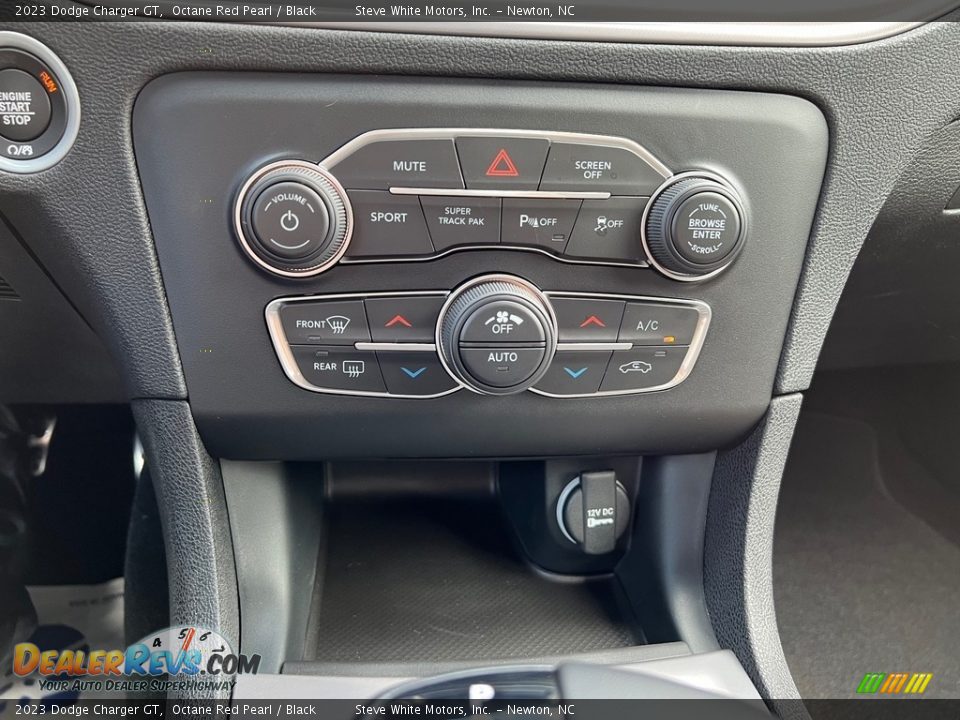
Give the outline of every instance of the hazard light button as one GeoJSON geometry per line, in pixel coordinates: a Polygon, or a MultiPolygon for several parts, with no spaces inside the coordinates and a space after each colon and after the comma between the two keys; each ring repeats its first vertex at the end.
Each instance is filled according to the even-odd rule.
{"type": "Polygon", "coordinates": [[[468,189],[524,190],[537,190],[545,163],[550,144],[549,140],[541,138],[480,136],[470,136],[456,138],[456,146],[465,183],[468,189]]]}

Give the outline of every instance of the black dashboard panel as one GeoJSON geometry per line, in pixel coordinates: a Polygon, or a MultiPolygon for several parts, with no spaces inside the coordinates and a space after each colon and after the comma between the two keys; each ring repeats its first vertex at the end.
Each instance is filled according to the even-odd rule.
{"type": "Polygon", "coordinates": [[[823,115],[807,101],[783,95],[623,86],[322,75],[278,75],[243,73],[181,73],[155,80],[141,93],[134,111],[135,150],[194,415],[207,445],[215,455],[232,458],[322,458],[358,456],[510,456],[610,452],[688,452],[730,445],[750,430],[768,406],[826,160],[827,132],[823,115]],[[542,254],[490,248],[463,250],[420,262],[339,264],[312,278],[284,278],[268,274],[245,255],[233,234],[232,215],[236,194],[250,174],[271,161],[294,159],[318,162],[364,132],[383,128],[503,128],[610,135],[636,141],[675,173],[699,169],[723,176],[742,192],[751,228],[749,242],[734,263],[718,276],[689,284],[670,279],[651,268],[567,263],[542,254]],[[525,392],[500,398],[465,392],[429,399],[331,396],[308,392],[287,380],[270,341],[264,315],[267,305],[280,297],[358,293],[449,292],[472,278],[504,272],[549,293],[591,293],[700,301],[711,309],[710,328],[693,371],[679,386],[646,395],[559,399],[525,392]]]}

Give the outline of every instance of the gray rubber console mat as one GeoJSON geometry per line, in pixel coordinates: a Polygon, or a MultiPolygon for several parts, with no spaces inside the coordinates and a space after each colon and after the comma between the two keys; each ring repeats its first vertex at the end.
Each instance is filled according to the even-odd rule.
{"type": "Polygon", "coordinates": [[[803,698],[852,697],[865,672],[930,672],[935,675],[924,695],[928,697],[960,697],[960,623],[957,616],[960,593],[960,548],[894,500],[888,489],[892,481],[922,482],[922,469],[905,457],[893,464],[890,453],[904,454],[889,442],[880,444],[875,428],[864,421],[805,411],[799,422],[783,484],[777,520],[774,561],[774,584],[777,614],[785,654],[803,698]],[[888,477],[908,467],[914,467],[909,478],[888,477]]]}
{"type": "Polygon", "coordinates": [[[316,649],[308,660],[327,662],[440,662],[564,655],[637,645],[638,638],[621,607],[613,580],[577,584],[554,582],[538,576],[517,557],[496,507],[475,501],[467,504],[422,502],[371,506],[363,503],[332,506],[330,514],[326,563],[322,572],[319,611],[315,603],[308,647],[316,649]]]}

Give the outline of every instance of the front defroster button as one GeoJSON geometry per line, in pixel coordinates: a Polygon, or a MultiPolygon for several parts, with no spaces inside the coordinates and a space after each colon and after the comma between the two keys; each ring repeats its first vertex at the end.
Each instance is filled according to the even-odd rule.
{"type": "Polygon", "coordinates": [[[280,320],[287,342],[293,344],[352,345],[356,342],[362,342],[370,340],[363,302],[359,300],[345,300],[343,301],[293,302],[282,306],[280,310],[280,320]]]}

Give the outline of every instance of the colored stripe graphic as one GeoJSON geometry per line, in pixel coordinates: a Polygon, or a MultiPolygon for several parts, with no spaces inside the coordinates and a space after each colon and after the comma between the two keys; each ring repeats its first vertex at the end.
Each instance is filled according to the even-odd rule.
{"type": "Polygon", "coordinates": [[[857,687],[856,692],[860,694],[907,694],[915,695],[924,693],[933,677],[933,673],[911,673],[897,672],[895,673],[866,673],[857,687]]]}
{"type": "Polygon", "coordinates": [[[914,673],[911,677],[903,693],[912,694],[921,694],[925,691],[927,686],[932,678],[932,673],[914,673]]]}
{"type": "Polygon", "coordinates": [[[866,694],[871,694],[876,693],[880,686],[886,675],[883,673],[866,673],[856,691],[857,693],[866,694]]]}

